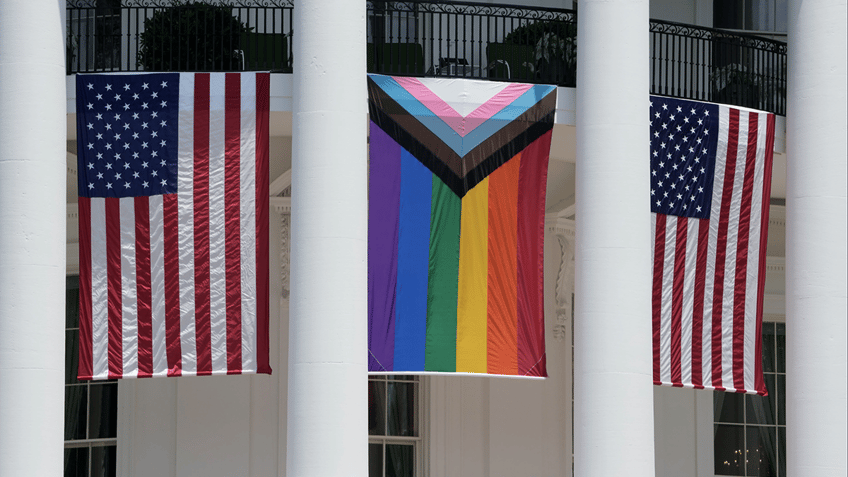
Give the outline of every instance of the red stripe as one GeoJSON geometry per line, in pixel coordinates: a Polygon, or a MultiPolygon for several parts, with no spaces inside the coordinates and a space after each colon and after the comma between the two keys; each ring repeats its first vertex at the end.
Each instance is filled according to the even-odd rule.
{"type": "Polygon", "coordinates": [[[135,231],[137,308],[138,330],[138,377],[150,377],[153,371],[152,358],[152,330],[150,248],[149,209],[149,202],[148,197],[136,197],[134,201],[135,223],[135,231]]]}
{"type": "Polygon", "coordinates": [[[722,318],[723,296],[728,224],[735,171],[736,166],[739,129],[739,110],[729,108],[728,150],[727,148],[725,171],[716,247],[715,280],[712,315],[713,334],[712,381],[715,388],[723,391],[722,376],[722,318]]]}
{"type": "Polygon", "coordinates": [[[194,235],[195,303],[195,315],[197,362],[197,375],[210,375],[212,370],[211,350],[210,277],[209,198],[209,169],[210,75],[206,73],[195,74],[194,99],[194,162],[193,166],[194,235]]]}
{"type": "Polygon", "coordinates": [[[671,321],[671,347],[670,351],[671,367],[671,381],[674,386],[682,386],[681,360],[682,348],[681,327],[683,299],[683,289],[685,272],[688,218],[684,217],[678,217],[676,238],[675,259],[673,274],[671,321]]]}
{"type": "Polygon", "coordinates": [[[552,133],[548,131],[522,151],[518,185],[517,266],[518,292],[517,296],[518,316],[517,324],[518,354],[518,375],[546,376],[543,306],[543,278],[544,262],[543,249],[544,227],[544,213],[548,157],[552,133]]]}
{"type": "Polygon", "coordinates": [[[697,389],[704,389],[702,373],[703,362],[702,358],[703,348],[703,319],[705,288],[706,262],[709,238],[710,219],[701,219],[698,224],[699,228],[693,301],[694,305],[693,312],[692,347],[692,384],[697,389]]]}
{"type": "Polygon", "coordinates": [[[166,350],[169,376],[180,376],[181,372],[180,310],[179,257],[177,194],[167,194],[163,196],[164,246],[164,268],[166,343],[166,350]]]}
{"type": "Polygon", "coordinates": [[[108,303],[107,307],[108,321],[108,370],[109,378],[120,378],[123,374],[123,366],[122,355],[123,351],[122,332],[122,299],[121,258],[120,199],[116,198],[105,198],[106,250],[107,272],[107,287],[108,303]]]}
{"type": "Polygon", "coordinates": [[[653,374],[654,384],[658,385],[662,384],[661,373],[661,319],[664,258],[666,241],[665,237],[666,233],[666,214],[656,214],[655,241],[653,276],[652,301],[653,361],[654,361],[653,374]]]}
{"type": "Polygon", "coordinates": [[[269,362],[269,215],[269,183],[268,178],[269,156],[269,125],[270,73],[256,73],[256,201],[256,271],[257,313],[257,372],[271,374],[269,362]]]}
{"type": "Polygon", "coordinates": [[[227,362],[228,374],[237,374],[242,371],[241,286],[240,218],[240,180],[241,104],[240,73],[227,73],[225,79],[225,238],[227,333],[227,362]]]}
{"type": "Polygon", "coordinates": [[[758,338],[762,335],[762,323],[764,292],[764,287],[766,279],[766,263],[769,215],[770,209],[769,205],[772,176],[772,167],[774,144],[775,117],[772,113],[767,115],[767,128],[764,161],[764,172],[762,198],[760,245],[759,252],[758,286],[756,318],[756,334],[755,367],[755,389],[759,395],[766,395],[767,391],[763,376],[762,365],[762,340],[758,338]]]}
{"type": "Polygon", "coordinates": [[[756,157],[758,126],[757,114],[758,113],[749,113],[747,148],[741,198],[741,208],[739,217],[738,230],[734,292],[733,327],[733,374],[734,386],[737,390],[745,389],[744,374],[744,351],[746,291],[748,256],[748,250],[754,177],[756,165],[756,157]]]}
{"type": "Polygon", "coordinates": [[[79,264],[80,268],[79,283],[79,359],[78,378],[87,380],[92,378],[92,307],[91,258],[91,199],[87,197],[78,197],[79,246],[79,264]]]}

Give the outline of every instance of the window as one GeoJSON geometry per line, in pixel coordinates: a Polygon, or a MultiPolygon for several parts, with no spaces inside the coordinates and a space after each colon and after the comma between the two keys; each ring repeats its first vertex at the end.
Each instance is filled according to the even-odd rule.
{"type": "Polygon", "coordinates": [[[785,477],[786,471],[785,382],[785,323],[763,323],[763,370],[768,393],[767,397],[719,392],[714,392],[714,438],[715,474],[725,476],[766,476],[785,477]]]}
{"type": "Polygon", "coordinates": [[[410,477],[422,475],[421,468],[423,457],[421,433],[421,413],[422,405],[420,380],[417,376],[403,375],[389,375],[387,376],[369,376],[368,388],[369,422],[369,477],[410,477]]]}
{"type": "Polygon", "coordinates": [[[91,382],[78,380],[79,300],[78,277],[68,277],[66,289],[66,347],[65,372],[64,477],[107,477],[116,475],[117,413],[117,383],[113,381],[103,381],[91,382]]]}
{"type": "Polygon", "coordinates": [[[770,32],[785,33],[787,30],[788,0],[715,0],[713,4],[714,12],[714,24],[715,28],[740,29],[758,32],[770,32]]]}

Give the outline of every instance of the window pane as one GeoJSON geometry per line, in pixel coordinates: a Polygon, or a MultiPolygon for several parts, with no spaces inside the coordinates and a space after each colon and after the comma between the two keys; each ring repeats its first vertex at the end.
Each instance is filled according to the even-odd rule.
{"type": "Polygon", "coordinates": [[[383,455],[382,444],[369,444],[369,477],[382,477],[383,455]]]}
{"type": "Polygon", "coordinates": [[[763,345],[762,360],[763,372],[769,373],[771,372],[775,372],[774,366],[775,354],[775,340],[774,323],[763,322],[763,345]]]}
{"type": "Polygon", "coordinates": [[[776,323],[776,348],[777,354],[776,361],[777,373],[786,373],[785,364],[785,352],[786,348],[785,331],[785,323],[776,323]]]}
{"type": "Polygon", "coordinates": [[[415,377],[414,375],[389,375],[386,377],[390,380],[412,381],[414,381],[415,377]]]}
{"type": "Polygon", "coordinates": [[[414,447],[411,445],[398,445],[390,444],[386,446],[386,477],[412,477],[414,474],[414,447]]]}
{"type": "Polygon", "coordinates": [[[105,447],[92,447],[91,452],[92,463],[91,470],[91,477],[116,477],[116,446],[107,446],[105,447]]]}
{"type": "Polygon", "coordinates": [[[716,391],[714,393],[714,414],[716,422],[743,423],[743,407],[744,403],[742,394],[716,391]]]}
{"type": "Polygon", "coordinates": [[[779,469],[778,475],[782,477],[786,476],[786,429],[783,427],[778,427],[778,453],[779,469]]]}
{"type": "Polygon", "coordinates": [[[88,459],[89,448],[84,447],[82,448],[75,448],[65,449],[64,454],[64,477],[87,477],[88,459]]]}
{"type": "Polygon", "coordinates": [[[79,353],[78,355],[79,334],[79,330],[71,330],[66,331],[65,344],[66,348],[65,369],[65,384],[75,384],[81,382],[77,379],[78,373],[78,365],[79,353]]]}
{"type": "Polygon", "coordinates": [[[746,422],[750,424],[775,425],[775,405],[776,401],[775,388],[775,375],[767,373],[764,377],[768,393],[768,396],[748,395],[745,396],[746,404],[746,422]]]}
{"type": "Polygon", "coordinates": [[[108,384],[98,384],[90,386],[90,407],[89,438],[108,438],[117,436],[117,383],[110,383],[108,384]]]}
{"type": "Polygon", "coordinates": [[[379,381],[369,381],[368,386],[369,421],[369,435],[385,435],[385,395],[386,383],[379,381]]]}
{"type": "Polygon", "coordinates": [[[417,408],[416,404],[415,383],[408,383],[388,382],[388,394],[389,406],[388,413],[389,435],[398,436],[417,436],[417,430],[415,425],[417,408]]]}
{"type": "Polygon", "coordinates": [[[777,386],[776,398],[778,403],[777,408],[778,413],[777,420],[777,424],[786,425],[786,407],[785,403],[786,383],[786,376],[781,374],[776,376],[777,386]]]}
{"type": "Polygon", "coordinates": [[[768,477],[776,477],[776,454],[777,444],[775,438],[775,427],[748,426],[746,435],[747,453],[747,475],[751,476],[768,477]]]}
{"type": "Polygon", "coordinates": [[[714,470],[717,475],[744,476],[744,428],[741,426],[715,425],[714,448],[714,453],[715,457],[714,470]]]}
{"type": "Polygon", "coordinates": [[[86,439],[86,434],[87,387],[84,385],[65,386],[65,426],[64,439],[69,440],[86,439]]]}
{"type": "Polygon", "coordinates": [[[79,313],[79,283],[77,276],[66,277],[66,328],[79,328],[79,323],[78,317],[79,313]]]}

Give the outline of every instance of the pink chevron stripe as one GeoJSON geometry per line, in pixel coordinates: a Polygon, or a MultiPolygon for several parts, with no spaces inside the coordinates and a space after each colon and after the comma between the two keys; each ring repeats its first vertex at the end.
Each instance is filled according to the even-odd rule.
{"type": "Polygon", "coordinates": [[[394,77],[395,81],[450,127],[462,138],[510,104],[532,87],[530,84],[511,83],[505,88],[464,118],[448,104],[429,89],[416,78],[408,77],[394,77]]]}

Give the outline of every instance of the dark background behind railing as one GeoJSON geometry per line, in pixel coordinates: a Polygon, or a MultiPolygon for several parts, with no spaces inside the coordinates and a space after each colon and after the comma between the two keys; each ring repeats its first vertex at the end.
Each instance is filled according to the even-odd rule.
{"type": "MultiPolygon", "coordinates": [[[[576,85],[577,12],[570,10],[463,2],[402,1],[367,1],[366,51],[368,72],[410,76],[443,76],[553,84],[572,87],[576,85]]],[[[297,40],[292,25],[292,0],[263,0],[260,5],[229,2],[223,6],[173,6],[162,0],[69,0],[67,12],[67,73],[118,71],[209,71],[248,70],[292,72],[292,42],[297,40]]],[[[651,93],[698,100],[712,101],[762,109],[785,115],[786,64],[786,43],[732,32],[654,20],[650,24],[651,93]]]]}

